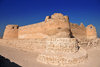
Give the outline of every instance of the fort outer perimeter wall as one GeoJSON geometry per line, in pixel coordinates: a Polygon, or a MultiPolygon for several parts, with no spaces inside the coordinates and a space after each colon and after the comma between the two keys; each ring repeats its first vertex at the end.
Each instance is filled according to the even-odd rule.
{"type": "Polygon", "coordinates": [[[51,16],[47,16],[44,22],[39,23],[25,26],[19,27],[18,34],[18,38],[21,39],[27,39],[30,38],[28,39],[33,38],[41,38],[56,37],[70,37],[70,31],[69,20],[68,16],[63,16],[62,14],[56,13],[54,14],[50,17],[51,16]]]}
{"type": "Polygon", "coordinates": [[[50,16],[46,16],[46,17],[45,21],[35,24],[25,26],[19,27],[17,26],[19,25],[7,25],[4,33],[3,39],[17,39],[17,38],[21,39],[25,39],[40,38],[46,38],[50,37],[63,38],[67,38],[65,37],[69,38],[71,37],[79,39],[85,39],[83,38],[92,39],[97,38],[96,30],[94,26],[92,24],[92,28],[91,29],[91,25],[90,25],[85,28],[85,26],[83,24],[79,25],[77,24],[69,23],[69,18],[68,16],[64,16],[64,15],[60,13],[56,13],[50,16]]]}
{"type": "Polygon", "coordinates": [[[17,25],[7,25],[4,32],[3,39],[18,39],[18,30],[19,26],[17,25]]]}
{"type": "Polygon", "coordinates": [[[69,23],[69,17],[67,16],[63,16],[65,15],[58,13],[56,13],[50,16],[46,16],[46,18],[44,22],[39,23],[25,26],[20,27],[18,33],[18,37],[19,39],[23,39],[26,38],[24,39],[30,38],[28,39],[33,38],[40,38],[55,37],[59,37],[57,38],[61,37],[65,38],[66,37],[71,37],[79,39],[92,39],[97,37],[96,30],[93,25],[93,29],[92,29],[89,27],[90,25],[85,28],[85,27],[82,22],[80,25],[71,23],[69,23]]]}
{"type": "Polygon", "coordinates": [[[45,23],[43,22],[35,24],[25,26],[19,27],[18,34],[18,38],[21,39],[26,39],[37,38],[41,38],[45,36],[45,35],[41,33],[45,31],[44,30],[45,23]]]}
{"type": "Polygon", "coordinates": [[[86,30],[85,26],[81,23],[80,25],[76,24],[70,23],[71,28],[71,32],[74,38],[81,39],[86,38],[87,37],[86,30]]]}
{"type": "Polygon", "coordinates": [[[97,38],[96,28],[91,24],[86,27],[82,24],[84,23],[79,24],[81,25],[70,23],[71,28],[71,32],[73,36],[74,37],[78,39],[93,39],[97,38]]]}
{"type": "MultiPolygon", "coordinates": [[[[43,22],[40,23],[34,24],[26,26],[20,27],[19,30],[19,38],[46,38],[50,36],[50,35],[54,35],[55,33],[64,32],[66,30],[65,34],[61,33],[60,37],[64,37],[67,32],[65,25],[64,28],[63,25],[58,25],[58,27],[55,23],[55,25],[53,24],[48,26],[47,27],[47,23],[43,22]],[[56,27],[54,30],[49,29],[54,27],[53,26],[53,25],[56,27]],[[58,28],[62,28],[63,27],[63,30],[59,30],[58,28]],[[49,30],[46,30],[47,29],[49,30]]],[[[92,25],[88,25],[85,29],[85,27],[82,23],[81,25],[70,23],[71,33],[74,38],[81,39],[92,39],[97,38],[96,28],[92,25]]]]}

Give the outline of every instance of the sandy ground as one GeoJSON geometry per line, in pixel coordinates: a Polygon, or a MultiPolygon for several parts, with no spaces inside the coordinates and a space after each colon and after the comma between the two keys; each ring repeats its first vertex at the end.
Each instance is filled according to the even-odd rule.
{"type": "MultiPolygon", "coordinates": [[[[56,66],[52,65],[44,64],[37,62],[36,59],[38,55],[38,53],[27,52],[13,48],[12,48],[8,46],[3,46],[5,45],[0,43],[0,55],[1,55],[7,58],[11,61],[23,67],[59,67],[61,66],[56,66]]],[[[100,67],[100,45],[97,46],[97,47],[89,49],[88,51],[87,49],[88,55],[88,61],[86,61],[86,62],[74,65],[69,65],[65,67],[100,67]]]]}

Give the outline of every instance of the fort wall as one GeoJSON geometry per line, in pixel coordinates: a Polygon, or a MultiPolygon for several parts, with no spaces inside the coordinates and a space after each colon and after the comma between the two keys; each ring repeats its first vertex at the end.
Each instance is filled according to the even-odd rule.
{"type": "Polygon", "coordinates": [[[46,18],[44,22],[39,23],[25,26],[19,27],[18,36],[19,39],[24,39],[27,38],[25,39],[30,38],[41,38],[56,37],[70,37],[70,30],[69,26],[70,28],[69,24],[69,20],[67,16],[63,16],[62,14],[55,13],[57,14],[52,15],[51,18],[48,16],[46,18]]]}
{"type": "Polygon", "coordinates": [[[41,33],[45,31],[44,30],[45,23],[43,22],[40,23],[34,24],[25,26],[19,27],[18,33],[18,37],[19,39],[23,39],[26,38],[24,39],[33,38],[40,38],[45,37],[45,35],[41,33]]]}
{"type": "Polygon", "coordinates": [[[83,39],[87,39],[85,38],[90,39],[92,39],[97,37],[96,30],[96,29],[93,25],[89,25],[86,27],[81,23],[80,25],[72,23],[69,22],[69,17],[67,16],[62,15],[64,14],[58,13],[54,13],[54,14],[50,16],[46,16],[45,21],[39,23],[23,26],[22,26],[18,28],[18,25],[7,25],[5,30],[3,38],[6,39],[17,39],[15,38],[21,39],[25,39],[40,38],[47,38],[51,37],[62,38],[72,38],[83,39]]]}
{"type": "Polygon", "coordinates": [[[70,23],[71,29],[71,30],[73,37],[78,39],[79,37],[79,39],[82,38],[80,39],[86,38],[86,29],[84,25],[82,23],[81,25],[70,23]]]}

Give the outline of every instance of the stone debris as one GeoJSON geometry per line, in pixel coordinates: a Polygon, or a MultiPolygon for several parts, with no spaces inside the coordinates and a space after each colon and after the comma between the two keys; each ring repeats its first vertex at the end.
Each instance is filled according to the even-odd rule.
{"type": "Polygon", "coordinates": [[[76,39],[74,38],[54,38],[50,40],[46,39],[49,41],[45,41],[48,43],[46,43],[46,47],[45,51],[38,56],[37,61],[42,63],[55,65],[66,66],[68,64],[74,64],[86,61],[87,57],[88,59],[88,54],[87,53],[84,49],[80,48],[78,48],[78,43],[76,39]]]}
{"type": "Polygon", "coordinates": [[[94,39],[86,39],[78,40],[79,42],[79,46],[87,50],[88,49],[95,47],[97,47],[99,43],[100,39],[98,38],[94,39]]]}

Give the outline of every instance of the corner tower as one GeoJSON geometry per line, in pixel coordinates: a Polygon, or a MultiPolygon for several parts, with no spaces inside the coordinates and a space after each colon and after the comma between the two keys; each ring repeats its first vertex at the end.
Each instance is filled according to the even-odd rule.
{"type": "Polygon", "coordinates": [[[71,37],[70,34],[70,28],[69,17],[67,16],[62,15],[64,14],[58,13],[54,13],[54,14],[50,16],[46,16],[45,21],[46,24],[45,33],[43,33],[53,37],[59,37],[57,38],[61,37],[65,37],[70,38],[71,37]]]}
{"type": "Polygon", "coordinates": [[[92,39],[97,38],[96,28],[91,24],[92,25],[88,25],[86,28],[87,39],[92,39]]]}
{"type": "Polygon", "coordinates": [[[7,25],[4,32],[3,39],[17,39],[18,37],[18,30],[19,26],[17,25],[7,25]]]}

